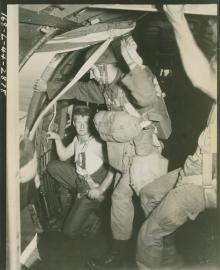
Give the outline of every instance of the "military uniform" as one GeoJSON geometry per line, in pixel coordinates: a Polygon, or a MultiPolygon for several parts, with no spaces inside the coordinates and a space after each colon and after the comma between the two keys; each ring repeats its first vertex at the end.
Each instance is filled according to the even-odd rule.
{"type": "Polygon", "coordinates": [[[63,230],[64,234],[74,239],[84,233],[85,227],[89,222],[89,218],[100,206],[101,200],[93,200],[87,197],[88,192],[91,188],[89,184],[89,179],[95,187],[98,187],[104,180],[108,172],[108,165],[105,164],[105,157],[103,144],[92,136],[84,143],[81,143],[76,136],[68,147],[68,151],[74,155],[75,160],[75,164],[56,160],[49,163],[47,167],[47,170],[50,175],[67,189],[75,189],[77,192],[77,198],[70,210],[66,219],[65,220],[63,230]]]}
{"type": "MultiPolygon", "coordinates": [[[[133,191],[136,190],[138,194],[140,190],[145,184],[150,182],[154,179],[166,173],[166,164],[165,160],[161,155],[161,145],[157,139],[155,133],[155,126],[151,124],[132,140],[123,141],[117,141],[117,138],[110,141],[107,140],[108,156],[109,162],[117,171],[114,191],[112,197],[111,220],[111,225],[114,239],[119,240],[126,240],[130,239],[132,232],[132,227],[134,212],[132,200],[133,191]],[[148,166],[149,170],[145,173],[144,180],[140,170],[143,164],[154,164],[154,166],[148,166]],[[139,156],[140,160],[132,167],[133,161],[139,156]]],[[[136,66],[132,71],[125,75],[118,73],[114,82],[109,85],[100,85],[91,79],[89,82],[79,82],[70,88],[62,97],[62,99],[71,99],[75,98],[79,100],[93,103],[102,104],[106,103],[108,110],[116,112],[116,122],[119,123],[118,136],[123,131],[123,121],[119,120],[117,112],[126,112],[126,105],[131,104],[137,112],[141,114],[145,113],[148,120],[156,123],[162,119],[157,107],[158,99],[153,80],[153,75],[149,68],[145,67],[136,66]]],[[[54,95],[52,87],[49,84],[47,92],[50,98],[54,95]]],[[[130,128],[130,125],[125,128],[130,128]]]]}
{"type": "MultiPolygon", "coordinates": [[[[216,185],[216,160],[217,144],[216,139],[217,135],[216,114],[216,107],[215,105],[209,124],[199,137],[197,150],[193,155],[189,155],[185,162],[183,169],[174,171],[164,176],[152,183],[145,191],[145,204],[148,216],[152,211],[152,213],[142,226],[138,235],[137,258],[137,263],[140,269],[146,269],[147,266],[153,269],[161,265],[163,250],[163,238],[172,233],[180,226],[186,222],[188,218],[193,221],[205,208],[216,207],[217,202],[216,185]],[[175,184],[177,186],[172,189],[175,184]],[[157,195],[154,191],[157,190],[157,195]]],[[[142,195],[144,198],[144,189],[142,195]]]]}

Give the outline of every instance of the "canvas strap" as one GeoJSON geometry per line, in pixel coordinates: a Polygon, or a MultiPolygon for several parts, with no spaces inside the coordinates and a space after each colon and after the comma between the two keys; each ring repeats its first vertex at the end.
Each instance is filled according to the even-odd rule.
{"type": "Polygon", "coordinates": [[[209,117],[207,128],[208,126],[207,132],[205,136],[204,143],[206,145],[206,149],[202,153],[202,175],[205,200],[206,206],[207,208],[211,208],[216,207],[217,202],[216,191],[216,183],[213,179],[212,174],[212,167],[213,169],[212,162],[213,162],[212,155],[211,143],[212,135],[216,137],[216,134],[211,134],[212,132],[211,123],[212,125],[212,116],[216,108],[214,104],[213,106],[209,117]]]}

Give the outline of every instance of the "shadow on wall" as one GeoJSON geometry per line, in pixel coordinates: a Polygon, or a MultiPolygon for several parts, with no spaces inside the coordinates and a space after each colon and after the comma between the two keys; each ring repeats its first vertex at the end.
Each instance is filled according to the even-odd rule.
{"type": "Polygon", "coordinates": [[[170,161],[170,170],[182,166],[188,154],[193,154],[197,146],[198,137],[204,128],[205,128],[212,104],[212,100],[208,96],[204,94],[198,89],[194,88],[190,81],[187,77],[181,63],[179,59],[176,63],[174,68],[175,72],[172,83],[166,94],[166,101],[171,119],[173,131],[170,138],[166,144],[164,155],[167,156],[170,161]]]}

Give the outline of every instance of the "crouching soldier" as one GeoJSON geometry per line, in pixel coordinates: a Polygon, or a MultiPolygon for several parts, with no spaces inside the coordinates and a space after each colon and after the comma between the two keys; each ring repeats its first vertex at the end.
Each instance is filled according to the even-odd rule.
{"type": "MultiPolygon", "coordinates": [[[[110,165],[117,170],[112,198],[111,215],[111,227],[113,235],[113,248],[101,260],[89,262],[89,266],[93,268],[113,265],[117,262],[122,263],[122,259],[132,234],[132,227],[134,215],[134,208],[132,200],[134,190],[138,193],[144,185],[167,172],[167,160],[161,156],[162,149],[161,144],[158,139],[167,139],[171,132],[170,120],[166,108],[157,80],[148,67],[142,65],[142,60],[137,52],[137,46],[131,36],[121,39],[121,53],[130,71],[125,75],[118,66],[118,62],[113,51],[109,47],[96,62],[90,71],[90,81],[86,82],[78,82],[69,89],[62,97],[62,99],[76,99],[88,102],[107,105],[108,111],[102,111],[97,114],[94,119],[95,125],[102,139],[107,142],[108,158],[110,165]]],[[[54,97],[53,83],[50,83],[47,88],[49,98],[54,97]]],[[[95,51],[96,47],[92,47],[86,55],[86,60],[95,51]]],[[[39,84],[37,88],[43,90],[39,84]]]]}
{"type": "Polygon", "coordinates": [[[77,190],[77,197],[75,202],[72,207],[64,224],[63,230],[65,234],[72,238],[76,238],[82,233],[82,229],[90,215],[99,208],[101,201],[103,201],[105,192],[111,183],[113,178],[113,171],[106,162],[104,150],[104,144],[93,136],[90,131],[90,109],[86,106],[77,106],[73,108],[74,112],[73,121],[76,131],[76,135],[71,143],[66,148],[63,144],[59,135],[53,132],[48,132],[48,139],[52,139],[55,140],[57,154],[61,161],[53,161],[48,164],[48,171],[51,176],[69,190],[73,188],[77,190]],[[64,162],[74,155],[75,164],[64,162]]]}
{"type": "MultiPolygon", "coordinates": [[[[193,220],[203,211],[207,208],[215,208],[217,204],[217,194],[216,190],[217,182],[216,162],[217,150],[217,113],[216,104],[217,94],[216,57],[212,58],[211,65],[198,47],[191,33],[188,25],[184,16],[182,5],[167,5],[164,9],[169,20],[173,26],[184,68],[193,85],[205,93],[213,99],[213,108],[210,114],[207,126],[198,139],[198,146],[196,151],[193,155],[189,155],[186,160],[182,169],[178,169],[167,174],[151,183],[142,190],[142,196],[145,197],[145,212],[148,217],[144,223],[140,230],[138,237],[137,254],[136,258],[139,269],[157,269],[161,267],[162,263],[164,248],[163,238],[172,233],[189,219],[193,220]],[[197,61],[191,61],[193,55],[197,61]]],[[[212,37],[216,42],[217,25],[213,22],[212,37]]],[[[178,265],[173,265],[177,269],[178,265]]],[[[175,255],[178,256],[177,250],[175,255]]]]}

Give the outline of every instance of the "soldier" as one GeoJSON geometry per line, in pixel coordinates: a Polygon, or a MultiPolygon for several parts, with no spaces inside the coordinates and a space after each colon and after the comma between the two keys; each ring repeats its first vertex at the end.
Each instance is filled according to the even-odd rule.
{"type": "Polygon", "coordinates": [[[50,175],[68,189],[72,189],[73,188],[77,190],[77,197],[65,221],[63,230],[66,235],[72,238],[75,238],[79,236],[83,233],[83,228],[91,214],[100,207],[100,203],[103,201],[105,192],[110,185],[114,175],[113,171],[108,165],[106,161],[104,143],[92,136],[91,131],[90,120],[91,114],[90,109],[86,106],[76,106],[73,110],[73,121],[76,131],[76,135],[71,143],[66,147],[64,146],[60,137],[56,132],[47,132],[48,139],[52,139],[55,140],[57,153],[60,160],[56,160],[49,163],[47,169],[50,175]],[[66,162],[71,156],[74,156],[75,164],[66,162]]]}
{"type": "MultiPolygon", "coordinates": [[[[188,76],[195,87],[197,87],[213,99],[213,107],[206,128],[199,137],[197,150],[193,155],[189,155],[186,160],[182,169],[178,169],[167,174],[154,181],[142,191],[142,195],[148,203],[146,203],[145,212],[149,218],[145,221],[140,230],[138,237],[137,252],[136,259],[139,269],[157,269],[161,266],[163,251],[163,243],[164,237],[169,235],[174,232],[177,228],[186,222],[188,218],[193,220],[197,217],[199,213],[210,207],[216,207],[216,156],[217,146],[216,139],[217,135],[216,120],[217,115],[216,110],[217,85],[216,72],[216,57],[212,59],[210,64],[197,45],[192,35],[184,15],[182,5],[166,5],[164,10],[169,20],[173,26],[183,65],[188,76]]],[[[213,41],[216,41],[216,23],[212,24],[213,30],[213,41]]]]}
{"type": "MultiPolygon", "coordinates": [[[[111,227],[114,241],[112,250],[100,260],[91,260],[88,265],[93,268],[111,265],[117,262],[122,263],[125,250],[131,237],[134,212],[132,197],[135,190],[138,195],[142,187],[147,183],[167,172],[167,160],[161,156],[162,146],[157,138],[167,138],[171,133],[170,122],[165,105],[162,99],[162,95],[155,77],[149,68],[142,65],[142,60],[137,51],[137,46],[131,36],[121,40],[121,53],[128,66],[129,70],[128,74],[124,74],[118,66],[117,60],[112,50],[108,48],[90,70],[90,76],[91,80],[87,82],[78,82],[67,91],[62,97],[62,99],[77,99],[83,101],[107,105],[108,111],[101,111],[95,117],[95,125],[102,139],[107,140],[108,159],[111,166],[117,170],[112,198],[111,215],[111,227]]],[[[49,98],[53,97],[53,84],[48,84],[47,91],[49,98]]],[[[94,51],[94,47],[86,54],[86,60],[94,51]]],[[[35,86],[40,90],[47,90],[42,88],[40,84],[35,86]]]]}

